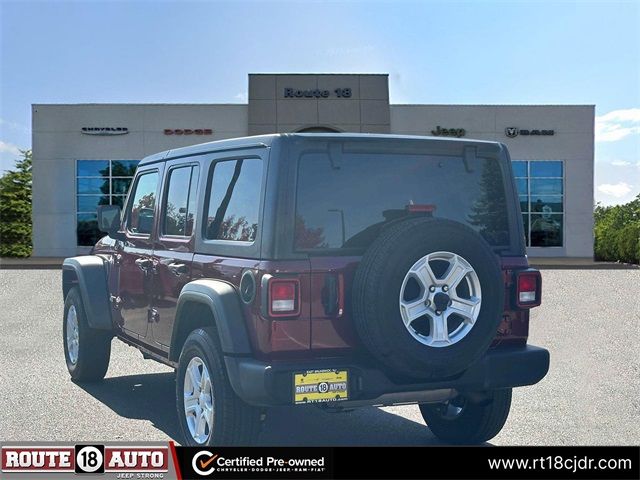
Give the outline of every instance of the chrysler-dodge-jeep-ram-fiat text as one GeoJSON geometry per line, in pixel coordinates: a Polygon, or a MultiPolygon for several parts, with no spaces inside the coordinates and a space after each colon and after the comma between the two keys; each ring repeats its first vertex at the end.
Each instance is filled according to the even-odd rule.
{"type": "Polygon", "coordinates": [[[185,445],[250,444],[271,406],[310,404],[337,410],[373,405],[418,404],[427,426],[444,442],[470,444],[488,441],[501,430],[509,414],[513,387],[535,384],[546,375],[550,363],[547,350],[527,344],[530,309],[541,303],[541,274],[527,265],[521,215],[508,152],[501,143],[458,139],[359,134],[281,134],[217,141],[151,155],[140,162],[124,207],[104,205],[98,211],[98,227],[106,234],[88,255],[65,259],[63,267],[63,339],[67,368],[74,382],[100,381],[107,373],[113,336],[141,351],[143,356],[176,368],[176,412],[185,445]]]}

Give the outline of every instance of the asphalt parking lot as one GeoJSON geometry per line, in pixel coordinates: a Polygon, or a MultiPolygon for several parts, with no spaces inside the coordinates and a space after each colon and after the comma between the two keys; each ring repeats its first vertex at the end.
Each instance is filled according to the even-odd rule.
{"type": "MultiPolygon", "coordinates": [[[[505,428],[491,443],[495,445],[638,444],[640,440],[640,270],[543,270],[543,306],[533,311],[530,342],[551,350],[552,363],[549,375],[540,384],[515,390],[511,414],[505,428]]],[[[108,441],[152,441],[178,439],[174,397],[174,375],[170,369],[146,360],[134,349],[114,340],[111,363],[105,382],[81,387],[70,382],[64,362],[61,331],[62,302],[59,270],[0,270],[0,441],[72,441],[85,440],[108,441]]],[[[263,445],[426,445],[438,443],[425,425],[415,405],[389,408],[368,408],[342,414],[326,413],[315,408],[283,408],[270,413],[259,441],[263,445]]]]}

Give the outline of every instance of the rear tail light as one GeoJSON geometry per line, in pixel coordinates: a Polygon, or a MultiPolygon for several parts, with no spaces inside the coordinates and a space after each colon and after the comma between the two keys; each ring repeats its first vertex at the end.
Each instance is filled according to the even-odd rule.
{"type": "Polygon", "coordinates": [[[516,305],[520,308],[530,308],[541,305],[541,276],[539,271],[532,269],[521,271],[516,273],[516,305]]]}
{"type": "Polygon", "coordinates": [[[300,313],[299,290],[299,280],[295,279],[288,279],[270,278],[268,288],[268,301],[269,315],[273,317],[296,316],[300,313]]]}

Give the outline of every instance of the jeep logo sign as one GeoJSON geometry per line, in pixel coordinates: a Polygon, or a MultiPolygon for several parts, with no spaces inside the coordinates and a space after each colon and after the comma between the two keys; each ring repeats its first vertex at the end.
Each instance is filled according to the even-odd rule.
{"type": "Polygon", "coordinates": [[[526,136],[551,136],[555,134],[555,130],[535,129],[530,130],[526,129],[520,129],[516,127],[506,127],[505,130],[505,135],[510,138],[514,138],[519,135],[526,136]]]}
{"type": "Polygon", "coordinates": [[[435,130],[431,130],[431,134],[435,136],[440,136],[461,137],[465,136],[466,132],[465,128],[442,128],[438,125],[435,130]]]}

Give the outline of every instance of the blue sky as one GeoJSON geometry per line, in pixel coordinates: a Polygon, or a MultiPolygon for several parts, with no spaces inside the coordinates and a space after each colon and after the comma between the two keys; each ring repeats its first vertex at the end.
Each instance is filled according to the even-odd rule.
{"type": "Polygon", "coordinates": [[[596,104],[596,199],[608,204],[628,201],[640,191],[640,1],[570,1],[382,2],[94,2],[17,2],[0,0],[0,171],[10,167],[19,148],[30,147],[30,103],[129,102],[193,103],[245,102],[248,72],[361,72],[390,73],[391,103],[596,104]]]}

